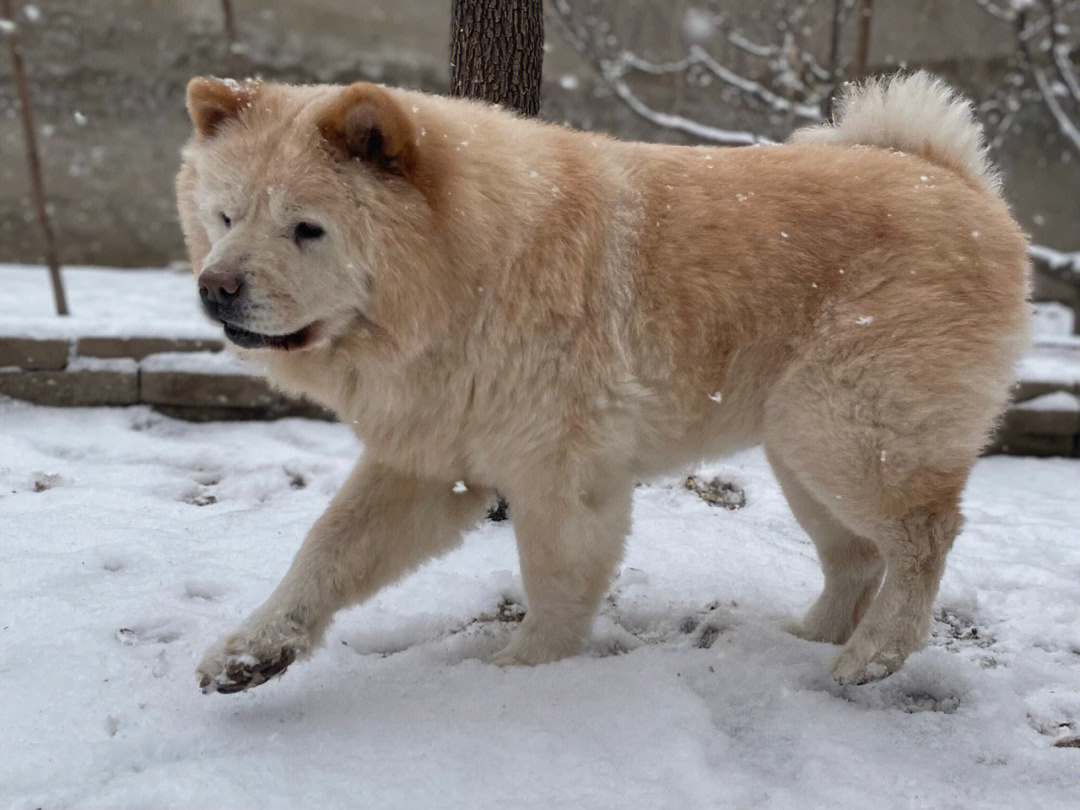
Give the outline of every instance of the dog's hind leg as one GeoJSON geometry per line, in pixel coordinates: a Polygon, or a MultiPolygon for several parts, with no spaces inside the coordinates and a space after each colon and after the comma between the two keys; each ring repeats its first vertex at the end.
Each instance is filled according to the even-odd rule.
{"type": "MultiPolygon", "coordinates": [[[[795,485],[819,504],[832,497],[829,509],[819,508],[808,521],[804,502],[800,519],[816,537],[826,581],[825,591],[802,625],[807,637],[844,644],[833,664],[834,674],[844,682],[863,682],[888,675],[900,667],[907,656],[919,646],[929,629],[931,613],[947,554],[960,527],[959,497],[968,469],[938,470],[922,467],[903,472],[901,484],[893,489],[864,464],[830,466],[828,459],[839,460],[848,455],[834,447],[820,456],[815,464],[780,473],[798,478],[795,485]],[[883,561],[885,570],[884,581],[879,580],[883,561]],[[872,552],[864,538],[868,539],[877,553],[872,552]]],[[[827,446],[836,433],[820,437],[827,446]]],[[[776,464],[783,471],[787,461],[776,464]]]]}
{"type": "Polygon", "coordinates": [[[628,481],[613,485],[609,482],[599,491],[579,491],[558,496],[546,501],[535,492],[509,490],[522,573],[528,604],[526,616],[507,647],[493,657],[492,661],[499,665],[544,663],[578,653],[589,631],[593,617],[621,559],[630,518],[632,483],[628,481]]]}
{"type": "MultiPolygon", "coordinates": [[[[863,573],[847,571],[867,589],[844,596],[829,583],[837,577],[835,562],[822,553],[827,591],[808,619],[823,630],[842,630],[844,623],[828,615],[833,607],[856,614],[867,596],[872,598],[832,666],[841,681],[860,682],[882,677],[896,670],[925,637],[947,554],[962,523],[959,511],[960,495],[985,434],[996,413],[997,401],[981,392],[978,378],[965,369],[981,360],[976,351],[942,366],[936,374],[915,375],[911,352],[895,352],[880,343],[872,351],[839,340],[808,348],[772,390],[766,406],[765,443],[788,491],[806,495],[821,508],[812,511],[821,524],[810,532],[832,536],[831,548],[850,555],[854,549],[866,549],[852,538],[870,541],[886,565],[881,589],[872,594],[876,581],[874,564],[864,560],[863,573]]],[[[813,525],[803,502],[800,520],[813,525]]],[[[829,640],[842,641],[842,633],[829,640]]]]}
{"type": "Polygon", "coordinates": [[[787,468],[775,453],[767,450],[770,462],[796,520],[813,541],[819,557],[824,577],[824,587],[820,596],[793,631],[798,636],[814,641],[842,644],[849,638],[879,589],[885,567],[885,560],[872,542],[861,537],[842,524],[806,490],[791,470],[787,468]]]}
{"type": "Polygon", "coordinates": [[[210,648],[196,670],[204,692],[236,692],[259,685],[311,651],[320,640],[335,611],[362,600],[432,557],[457,546],[462,533],[480,519],[493,493],[489,489],[471,487],[462,493],[450,483],[417,478],[373,461],[362,461],[309,532],[286,575],[271,596],[235,631],[210,648]]]}
{"type": "Polygon", "coordinates": [[[833,664],[833,671],[841,681],[858,683],[882,677],[898,669],[909,653],[916,649],[928,633],[933,603],[944,568],[946,555],[963,521],[955,507],[946,509],[916,508],[903,518],[882,526],[879,537],[887,560],[886,576],[880,591],[852,636],[841,650],[833,664]]]}

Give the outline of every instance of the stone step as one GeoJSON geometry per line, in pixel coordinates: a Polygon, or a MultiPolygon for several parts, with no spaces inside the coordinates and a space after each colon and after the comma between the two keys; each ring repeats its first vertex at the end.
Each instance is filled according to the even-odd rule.
{"type": "Polygon", "coordinates": [[[307,401],[287,397],[273,390],[265,379],[228,352],[220,351],[221,341],[202,338],[87,336],[26,338],[0,335],[0,395],[48,406],[124,406],[144,403],[178,418],[199,421],[230,419],[268,419],[289,416],[329,419],[334,418],[326,410],[307,401]]]}
{"type": "MultiPolygon", "coordinates": [[[[290,398],[278,393],[256,372],[222,347],[221,340],[204,335],[122,336],[103,334],[58,334],[54,332],[33,336],[0,334],[0,395],[51,406],[86,406],[146,404],[178,418],[199,421],[227,419],[270,419],[288,415],[332,419],[330,412],[307,401],[290,398]]],[[[1080,339],[1060,337],[1038,340],[1020,366],[1015,397],[989,450],[1013,454],[1080,456],[1080,339]]]]}

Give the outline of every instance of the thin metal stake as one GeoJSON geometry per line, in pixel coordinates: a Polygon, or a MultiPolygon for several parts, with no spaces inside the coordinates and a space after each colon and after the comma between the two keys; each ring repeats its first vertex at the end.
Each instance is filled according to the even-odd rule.
{"type": "Polygon", "coordinates": [[[22,59],[22,51],[15,23],[11,0],[0,0],[1,16],[11,23],[3,27],[9,41],[12,60],[12,68],[21,110],[32,191],[40,227],[44,238],[45,257],[49,270],[56,308],[58,315],[68,315],[69,311],[60,270],[60,265],[53,231],[46,207],[45,195],[32,118],[30,94],[22,59]]]}
{"type": "Polygon", "coordinates": [[[236,32],[231,0],[221,0],[225,35],[227,50],[227,64],[233,78],[240,79],[240,62],[236,50],[236,32]]]}

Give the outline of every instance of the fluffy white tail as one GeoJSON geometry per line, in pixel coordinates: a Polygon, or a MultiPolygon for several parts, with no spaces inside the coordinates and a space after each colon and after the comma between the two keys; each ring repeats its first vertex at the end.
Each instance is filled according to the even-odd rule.
{"type": "Polygon", "coordinates": [[[981,125],[975,118],[971,103],[941,80],[921,71],[916,73],[871,80],[847,87],[838,101],[833,123],[799,130],[792,135],[792,142],[875,146],[919,154],[929,160],[966,176],[993,194],[1000,195],[1000,179],[989,159],[981,125]]]}

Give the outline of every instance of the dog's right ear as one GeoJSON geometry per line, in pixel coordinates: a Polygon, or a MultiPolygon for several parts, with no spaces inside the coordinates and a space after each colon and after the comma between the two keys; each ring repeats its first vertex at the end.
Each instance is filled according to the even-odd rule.
{"type": "Polygon", "coordinates": [[[187,109],[196,131],[200,134],[208,137],[214,135],[224,123],[237,117],[242,109],[250,105],[255,95],[258,83],[251,81],[241,83],[201,77],[191,79],[187,87],[186,99],[187,109]]]}
{"type": "Polygon", "coordinates": [[[320,133],[336,157],[343,160],[358,159],[384,170],[410,177],[416,165],[417,151],[413,120],[403,107],[384,89],[369,83],[356,83],[344,89],[320,114],[317,123],[320,133]]]}

